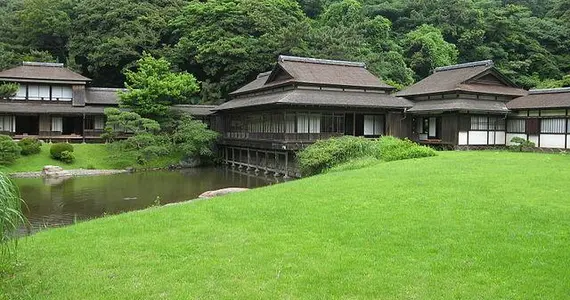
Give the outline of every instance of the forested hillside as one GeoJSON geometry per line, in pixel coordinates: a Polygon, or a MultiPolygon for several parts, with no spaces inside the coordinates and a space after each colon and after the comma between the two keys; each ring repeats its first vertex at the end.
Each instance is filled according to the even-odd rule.
{"type": "Polygon", "coordinates": [[[520,85],[527,88],[570,86],[570,1],[566,0],[264,0],[212,0],[206,1],[160,0],[1,0],[0,5],[0,70],[27,60],[64,62],[70,67],[93,79],[94,86],[123,86],[124,70],[132,68],[144,51],[167,58],[177,70],[184,70],[194,74],[202,83],[201,102],[218,102],[230,92],[271,67],[279,53],[322,58],[364,61],[370,70],[392,85],[403,87],[423,78],[438,66],[478,60],[491,59],[520,85]]]}

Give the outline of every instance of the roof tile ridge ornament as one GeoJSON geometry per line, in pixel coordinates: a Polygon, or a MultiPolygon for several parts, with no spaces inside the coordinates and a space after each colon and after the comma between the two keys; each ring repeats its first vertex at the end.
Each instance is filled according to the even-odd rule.
{"type": "Polygon", "coordinates": [[[300,57],[292,56],[280,55],[278,59],[279,62],[289,61],[294,62],[298,62],[318,64],[329,65],[333,65],[353,67],[357,67],[366,68],[366,64],[362,62],[356,62],[336,60],[321,59],[313,58],[300,57]]]}
{"type": "Polygon", "coordinates": [[[41,62],[35,62],[23,61],[22,64],[22,66],[27,66],[46,67],[53,67],[64,68],[64,64],[63,63],[59,63],[41,62]]]}
{"type": "Polygon", "coordinates": [[[533,89],[529,90],[529,95],[544,94],[563,93],[570,93],[570,87],[564,87],[560,88],[556,88],[540,89],[533,89]]]}
{"type": "Polygon", "coordinates": [[[466,63],[458,64],[447,66],[439,67],[434,70],[434,73],[453,70],[467,68],[478,67],[482,66],[489,67],[493,67],[495,63],[491,60],[482,60],[484,61],[479,61],[466,63]]]}

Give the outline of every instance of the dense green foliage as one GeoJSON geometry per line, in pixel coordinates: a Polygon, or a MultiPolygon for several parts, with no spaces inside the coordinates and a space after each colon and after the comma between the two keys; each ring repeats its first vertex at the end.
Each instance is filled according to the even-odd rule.
{"type": "Polygon", "coordinates": [[[309,176],[318,174],[354,160],[360,160],[345,169],[354,169],[357,165],[365,166],[370,164],[370,160],[375,160],[390,161],[435,156],[435,151],[429,147],[421,146],[407,139],[403,140],[389,136],[383,137],[378,140],[372,140],[361,137],[343,136],[343,137],[320,140],[304,149],[297,154],[299,165],[301,172],[304,176],[309,176]]]}
{"type": "Polygon", "coordinates": [[[535,143],[531,141],[524,138],[518,137],[514,137],[511,139],[511,143],[515,143],[509,147],[510,150],[518,152],[528,151],[532,150],[535,146],[535,143]]]}
{"type": "Polygon", "coordinates": [[[17,144],[10,136],[4,135],[0,135],[0,165],[7,165],[11,164],[19,157],[21,152],[21,148],[17,144]]]}
{"type": "Polygon", "coordinates": [[[75,158],[72,153],[73,151],[74,153],[74,148],[72,144],[66,143],[54,143],[50,148],[50,154],[52,158],[63,162],[69,164],[73,162],[75,158]]]}
{"type": "MultiPolygon", "coordinates": [[[[366,62],[371,71],[386,81],[400,88],[426,76],[437,66],[493,58],[499,68],[525,88],[570,86],[570,6],[566,0],[531,1],[527,0],[301,0],[220,0],[200,1],[178,0],[99,0],[9,0],[0,2],[0,70],[12,66],[23,60],[61,61],[94,80],[95,86],[122,86],[125,81],[125,70],[133,70],[144,52],[169,59],[174,69],[192,74],[200,83],[201,97],[187,97],[186,101],[215,102],[225,98],[227,94],[271,67],[278,54],[291,54],[333,59],[357,60],[366,62]]],[[[198,91],[193,84],[188,87],[193,93],[198,91]]]]}
{"type": "Polygon", "coordinates": [[[18,188],[6,175],[0,172],[0,278],[12,268],[15,259],[17,242],[14,238],[16,229],[24,223],[24,217],[22,213],[22,202],[18,188]]]}
{"type": "Polygon", "coordinates": [[[36,154],[40,154],[42,142],[38,139],[33,137],[27,137],[22,139],[17,143],[18,145],[21,149],[21,154],[25,156],[36,154]]]}
{"type": "Polygon", "coordinates": [[[21,241],[19,247],[19,260],[23,262],[14,275],[0,281],[0,298],[13,299],[372,299],[567,299],[570,284],[569,279],[570,193],[570,156],[558,154],[450,151],[429,159],[395,161],[357,170],[326,174],[213,199],[123,214],[38,233],[21,241]]]}
{"type": "Polygon", "coordinates": [[[0,99],[4,98],[8,98],[14,96],[17,92],[19,88],[19,85],[14,83],[0,83],[0,99]]]}
{"type": "Polygon", "coordinates": [[[164,58],[158,59],[154,58],[149,54],[145,53],[143,57],[137,62],[137,71],[131,71],[129,70],[125,71],[127,92],[120,93],[120,101],[121,105],[128,108],[142,116],[148,117],[163,118],[168,115],[171,105],[186,103],[200,90],[197,82],[193,75],[183,72],[177,73],[171,72],[171,64],[164,58]]]}

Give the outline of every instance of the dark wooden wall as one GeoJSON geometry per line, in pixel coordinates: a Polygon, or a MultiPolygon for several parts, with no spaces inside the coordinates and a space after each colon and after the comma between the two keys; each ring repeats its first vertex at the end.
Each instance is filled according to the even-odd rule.
{"type": "Polygon", "coordinates": [[[388,112],[386,115],[386,134],[392,136],[402,138],[407,138],[411,137],[412,133],[412,121],[413,117],[410,115],[406,115],[401,112],[388,112]]]}
{"type": "Polygon", "coordinates": [[[459,122],[459,116],[456,114],[445,114],[441,116],[442,127],[441,125],[442,130],[441,137],[442,142],[447,143],[451,143],[456,145],[458,144],[459,122]]]}

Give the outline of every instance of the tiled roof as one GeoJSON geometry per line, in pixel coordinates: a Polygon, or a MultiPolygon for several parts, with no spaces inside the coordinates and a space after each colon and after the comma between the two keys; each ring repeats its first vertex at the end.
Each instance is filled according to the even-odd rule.
{"type": "Polygon", "coordinates": [[[469,92],[513,96],[521,96],[526,95],[526,91],[522,89],[511,86],[505,86],[489,84],[479,84],[468,81],[485,73],[493,73],[500,77],[504,77],[494,66],[492,61],[482,61],[437,68],[432,75],[431,75],[411,86],[395,94],[403,97],[452,92],[469,92]]]}
{"type": "Polygon", "coordinates": [[[126,91],[126,89],[118,88],[99,88],[91,87],[86,89],[86,104],[105,105],[118,105],[118,91],[126,91]]]}
{"type": "Polygon", "coordinates": [[[214,110],[218,107],[215,105],[176,105],[172,107],[174,108],[187,113],[194,116],[206,116],[210,115],[214,113],[214,110]]]}
{"type": "Polygon", "coordinates": [[[386,84],[367,70],[364,63],[343,61],[330,60],[284,56],[280,56],[277,64],[273,71],[259,74],[257,78],[243,87],[231,93],[233,95],[242,94],[283,85],[298,84],[337,87],[384,90],[393,90],[394,88],[386,84]],[[282,71],[288,76],[280,80],[272,80],[282,71]]]}
{"type": "Polygon", "coordinates": [[[550,108],[570,108],[570,88],[561,88],[557,89],[530,90],[528,95],[523,97],[517,98],[507,103],[507,107],[510,109],[527,109],[550,108]]]}
{"type": "Polygon", "coordinates": [[[54,82],[83,84],[92,80],[72,71],[64,67],[64,64],[50,63],[34,63],[24,62],[22,66],[21,66],[6,70],[0,72],[0,81],[31,82],[54,82]]]}
{"type": "Polygon", "coordinates": [[[442,111],[459,111],[480,112],[503,113],[507,113],[508,110],[504,102],[498,101],[479,100],[471,99],[449,99],[443,100],[434,100],[420,101],[416,102],[412,108],[407,111],[413,113],[444,112],[442,111]]]}
{"type": "Polygon", "coordinates": [[[408,108],[413,106],[412,102],[402,98],[395,97],[389,94],[373,92],[359,92],[301,89],[301,88],[282,92],[265,94],[253,96],[243,96],[219,105],[216,110],[224,110],[264,105],[277,104],[317,106],[343,107],[350,108],[354,107],[381,108],[408,108]]]}

